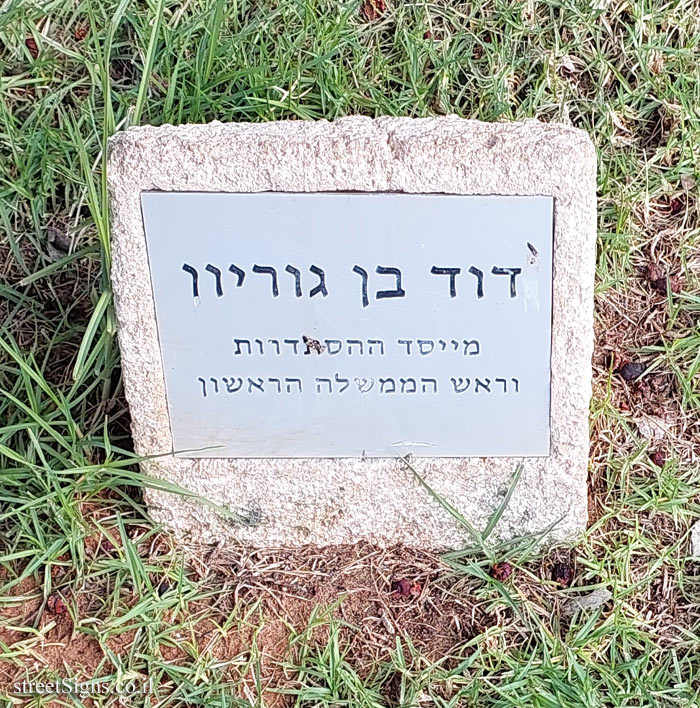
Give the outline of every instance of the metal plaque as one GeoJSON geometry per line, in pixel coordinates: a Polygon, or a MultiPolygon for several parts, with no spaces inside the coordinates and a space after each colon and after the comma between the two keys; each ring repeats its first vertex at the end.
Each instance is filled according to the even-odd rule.
{"type": "Polygon", "coordinates": [[[175,454],[185,457],[391,457],[408,454],[436,457],[547,456],[550,444],[550,367],[552,294],[553,197],[529,197],[380,193],[223,193],[144,192],[142,206],[175,454]]]}

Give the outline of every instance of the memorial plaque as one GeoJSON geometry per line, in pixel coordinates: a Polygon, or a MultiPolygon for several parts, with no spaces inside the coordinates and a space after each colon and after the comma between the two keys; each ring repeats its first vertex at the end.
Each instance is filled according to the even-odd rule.
{"type": "Polygon", "coordinates": [[[549,454],[552,218],[552,197],[375,194],[223,194],[146,192],[141,196],[174,450],[184,457],[332,457],[417,455],[424,456],[540,456],[549,454]]]}
{"type": "Polygon", "coordinates": [[[476,528],[484,528],[507,494],[509,499],[491,540],[535,533],[544,539],[574,539],[586,525],[596,227],[596,158],[591,141],[582,130],[536,122],[487,124],[455,118],[415,119],[351,117],[338,120],[172,126],[130,128],[111,139],[108,170],[111,212],[112,277],[125,391],[130,407],[134,445],[144,473],[186,490],[176,495],[156,486],[145,491],[151,515],[186,540],[272,545],[371,543],[455,549],[471,542],[469,534],[425,488],[424,482],[476,528]],[[510,495],[509,488],[517,467],[522,471],[510,495]]]}

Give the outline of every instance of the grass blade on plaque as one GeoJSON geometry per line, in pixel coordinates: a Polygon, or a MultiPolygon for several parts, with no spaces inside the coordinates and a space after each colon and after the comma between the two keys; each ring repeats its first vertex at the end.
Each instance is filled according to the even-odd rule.
{"type": "Polygon", "coordinates": [[[506,493],[504,497],[490,518],[482,534],[483,541],[486,541],[500,520],[505,511],[515,489],[521,477],[523,469],[523,464],[519,463],[510,479],[506,493]]]}
{"type": "Polygon", "coordinates": [[[108,473],[103,477],[102,488],[110,488],[124,486],[134,486],[174,494],[196,502],[214,511],[228,521],[245,526],[254,525],[254,521],[230,509],[173,482],[132,470],[128,468],[141,462],[145,462],[170,455],[165,453],[161,455],[145,457],[133,457],[112,462],[105,465],[95,465],[79,467],[64,471],[58,471],[57,474],[69,473],[73,475],[91,472],[108,473]],[[112,470],[119,470],[118,473],[111,473],[112,470]]]}
{"type": "Polygon", "coordinates": [[[177,495],[198,503],[214,511],[228,521],[243,526],[252,526],[256,524],[255,520],[240,514],[223,505],[217,503],[177,484],[141,473],[123,469],[118,477],[110,479],[112,484],[130,484],[157,491],[162,491],[177,495]]]}
{"type": "MultiPolygon", "coordinates": [[[[503,549],[512,548],[513,544],[523,541],[521,539],[494,545],[487,543],[488,538],[501,519],[508,505],[522,474],[523,464],[518,464],[509,481],[506,493],[501,501],[492,514],[483,532],[479,532],[459,511],[433,489],[417,471],[410,461],[405,457],[400,457],[402,461],[412,472],[418,481],[455,520],[466,529],[475,542],[477,549],[466,548],[456,552],[461,557],[472,554],[474,550],[478,550],[493,562],[496,557],[495,551],[503,549]]],[[[550,526],[541,534],[537,534],[531,546],[536,547],[538,539],[544,538],[551,530],[550,526]]],[[[447,554],[446,558],[453,557],[453,554],[447,554]]]]}
{"type": "Polygon", "coordinates": [[[445,510],[462,526],[466,529],[480,550],[486,555],[490,555],[482,534],[453,506],[443,497],[436,492],[425,480],[418,472],[408,458],[408,456],[398,457],[409,469],[412,472],[416,479],[445,510]]]}
{"type": "MultiPolygon", "coordinates": [[[[31,469],[37,473],[42,472],[56,480],[74,478],[82,478],[81,491],[88,493],[97,493],[105,489],[119,488],[121,486],[133,486],[171,493],[190,499],[211,509],[228,521],[246,526],[255,523],[251,519],[175,483],[128,469],[141,462],[153,460],[168,454],[148,457],[132,457],[120,459],[97,465],[74,465],[58,470],[52,469],[49,465],[32,463],[4,445],[1,450],[25,469],[31,469]]],[[[13,474],[21,480],[23,469],[7,470],[8,475],[13,474]]],[[[32,505],[34,501],[27,501],[27,508],[32,505]]],[[[56,438],[61,439],[57,433],[56,438]]],[[[0,471],[4,475],[5,471],[0,471]]]]}
{"type": "MultiPolygon", "coordinates": [[[[477,548],[467,548],[443,555],[443,561],[454,570],[460,573],[467,573],[479,579],[487,585],[496,588],[506,605],[524,621],[527,619],[522,610],[520,602],[512,596],[506,585],[492,577],[484,567],[485,561],[491,565],[499,558],[507,557],[525,539],[516,539],[495,545],[488,544],[487,538],[503,516],[515,488],[521,476],[523,468],[522,463],[517,466],[509,482],[509,486],[506,494],[490,518],[483,534],[479,533],[465,517],[427,484],[414,467],[406,458],[401,458],[413,473],[419,482],[470,534],[475,541],[477,548]],[[480,554],[485,558],[481,562],[473,556],[480,554]]],[[[527,548],[536,549],[541,541],[545,539],[554,524],[532,538],[528,538],[527,548]]],[[[521,553],[521,559],[526,555],[521,553]]]]}
{"type": "MultiPolygon", "coordinates": [[[[501,558],[508,557],[512,558],[512,564],[521,565],[526,562],[541,549],[552,532],[562,521],[564,517],[562,516],[549,524],[546,528],[539,532],[525,535],[506,541],[501,542],[491,547],[495,555],[501,558]]],[[[459,551],[452,554],[446,554],[455,558],[459,556],[459,551]]],[[[443,560],[447,557],[443,555],[443,560]]]]}

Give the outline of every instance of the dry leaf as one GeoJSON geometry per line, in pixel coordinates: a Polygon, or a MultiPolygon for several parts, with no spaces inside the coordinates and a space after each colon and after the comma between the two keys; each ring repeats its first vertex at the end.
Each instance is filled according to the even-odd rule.
{"type": "Polygon", "coordinates": [[[695,523],[691,529],[690,540],[690,546],[691,556],[695,558],[700,558],[700,521],[695,523]]]}
{"type": "Polygon", "coordinates": [[[645,415],[634,418],[633,420],[636,425],[641,436],[652,442],[657,442],[663,440],[668,433],[666,422],[661,418],[649,415],[645,415]]]}
{"type": "Polygon", "coordinates": [[[663,70],[664,66],[663,55],[658,51],[654,50],[651,54],[648,64],[649,68],[652,73],[656,75],[660,74],[663,70]]]}
{"type": "Polygon", "coordinates": [[[612,593],[606,588],[599,588],[586,595],[570,598],[564,605],[562,609],[562,614],[566,616],[574,614],[577,610],[589,610],[598,609],[612,598],[612,593]]]}

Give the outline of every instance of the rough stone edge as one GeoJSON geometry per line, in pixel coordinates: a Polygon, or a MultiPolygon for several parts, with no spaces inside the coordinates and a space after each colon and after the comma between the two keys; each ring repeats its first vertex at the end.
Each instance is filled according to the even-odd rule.
{"type": "MultiPolygon", "coordinates": [[[[386,191],[503,194],[554,194],[556,210],[552,400],[552,455],[548,458],[526,458],[519,488],[495,533],[500,538],[541,531],[562,517],[550,535],[551,540],[572,538],[584,529],[587,517],[588,412],[593,341],[593,282],[595,270],[595,151],[586,133],[566,126],[536,122],[489,124],[455,118],[419,119],[353,117],[330,122],[291,121],[262,124],[219,124],[133,128],[112,138],[108,171],[112,210],[113,276],[126,393],[132,409],[132,427],[137,453],[145,455],[168,453],[172,448],[139,199],[145,189],[208,191],[386,191]],[[570,301],[587,303],[585,307],[567,308],[570,301]],[[160,372],[145,378],[143,371],[160,372]]],[[[237,540],[260,546],[351,543],[364,538],[384,546],[394,543],[440,548],[458,546],[469,540],[466,534],[415,481],[400,462],[344,460],[187,460],[165,457],[142,465],[146,473],[163,477],[252,517],[262,514],[262,526],[248,528],[229,523],[194,502],[163,492],[149,491],[148,500],[153,516],[182,536],[204,541],[237,540]],[[274,501],[276,516],[271,519],[264,510],[274,501]]],[[[480,527],[501,496],[517,460],[511,459],[423,459],[418,463],[428,483],[480,527]]]]}

